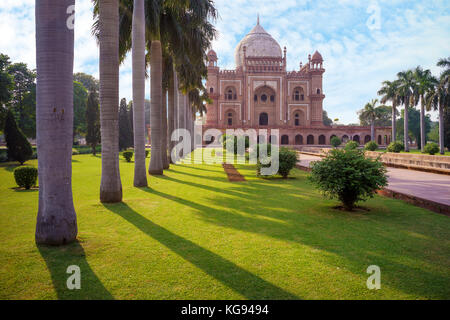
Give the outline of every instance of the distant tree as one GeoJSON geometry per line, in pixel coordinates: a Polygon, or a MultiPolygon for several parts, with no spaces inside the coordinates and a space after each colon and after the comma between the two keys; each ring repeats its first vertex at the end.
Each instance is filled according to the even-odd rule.
{"type": "Polygon", "coordinates": [[[89,92],[99,92],[99,82],[96,78],[91,75],[84,73],[80,72],[74,74],[74,81],[77,81],[83,84],[83,85],[88,91],[89,92]]]}
{"type": "Polygon", "coordinates": [[[124,97],[120,102],[119,113],[119,149],[122,150],[126,149],[133,146],[132,135],[132,131],[130,125],[129,113],[128,110],[126,100],[124,97]]]}
{"type": "Polygon", "coordinates": [[[17,123],[19,127],[28,137],[35,137],[35,120],[30,121],[30,119],[35,119],[36,105],[36,82],[35,84],[36,76],[36,71],[28,69],[27,63],[15,63],[8,66],[8,73],[14,78],[14,87],[11,93],[12,95],[10,102],[13,112],[16,116],[17,123]]]}
{"type": "MultiPolygon", "coordinates": [[[[409,136],[411,141],[415,140],[417,143],[420,150],[420,111],[414,108],[410,107],[408,112],[409,136]]],[[[404,110],[401,110],[401,117],[397,121],[397,125],[398,131],[396,140],[404,140],[404,110]]],[[[425,115],[425,134],[428,134],[431,128],[431,122],[430,115],[425,115]]]]}
{"type": "Polygon", "coordinates": [[[333,124],[333,120],[328,117],[327,112],[328,111],[323,110],[323,124],[326,126],[331,126],[333,124]]]}
{"type": "Polygon", "coordinates": [[[97,92],[94,91],[89,93],[87,104],[86,113],[85,117],[86,119],[87,128],[86,141],[89,146],[91,146],[93,155],[96,155],[96,148],[99,143],[101,138],[100,131],[100,122],[99,103],[98,96],[97,92]]]}
{"type": "MultiPolygon", "coordinates": [[[[391,126],[392,114],[392,106],[381,105],[377,107],[377,113],[378,111],[377,117],[375,120],[375,126],[391,126]]],[[[364,126],[368,126],[370,125],[370,121],[369,121],[360,115],[359,117],[360,123],[360,125],[364,126]]]]}
{"type": "Polygon", "coordinates": [[[131,100],[128,104],[128,116],[130,124],[131,138],[132,143],[133,141],[133,147],[134,145],[134,133],[133,116],[133,103],[131,100]]]}
{"type": "Polygon", "coordinates": [[[428,140],[429,141],[438,143],[439,141],[439,126],[438,122],[432,122],[430,131],[427,136],[428,140]]]}
{"type": "MultiPolygon", "coordinates": [[[[450,108],[447,108],[444,112],[443,118],[444,130],[444,146],[450,150],[450,108]]],[[[439,131],[439,126],[438,129],[439,131]]]]}
{"type": "MultiPolygon", "coordinates": [[[[7,70],[10,65],[9,57],[8,56],[4,54],[0,54],[0,106],[3,106],[3,104],[7,104],[10,100],[12,96],[12,91],[14,87],[14,78],[11,76],[7,70]]],[[[3,128],[3,125],[0,127],[3,128]]]]}
{"type": "Polygon", "coordinates": [[[74,140],[77,135],[85,135],[87,130],[86,115],[86,108],[88,95],[88,91],[81,82],[75,81],[74,80],[73,99],[74,109],[73,128],[73,132],[74,140]]]}
{"type": "Polygon", "coordinates": [[[17,125],[13,113],[9,110],[8,110],[5,121],[4,133],[7,147],[8,158],[12,160],[18,161],[21,165],[32,157],[32,149],[31,145],[25,136],[17,125]]]}
{"type": "Polygon", "coordinates": [[[372,101],[366,104],[364,108],[365,109],[360,110],[359,112],[359,116],[360,120],[364,121],[369,123],[371,128],[371,140],[375,142],[375,128],[376,120],[381,118],[381,114],[382,114],[384,109],[380,109],[380,107],[376,107],[377,102],[378,104],[378,99],[372,99],[372,101]]]}

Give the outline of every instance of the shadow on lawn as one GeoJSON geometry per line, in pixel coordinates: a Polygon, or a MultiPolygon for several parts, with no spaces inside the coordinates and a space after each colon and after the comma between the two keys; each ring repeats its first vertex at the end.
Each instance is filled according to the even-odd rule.
{"type": "MultiPolygon", "coordinates": [[[[159,242],[186,260],[248,299],[299,299],[298,297],[288,292],[241,268],[232,262],[206,249],[201,247],[189,240],[175,234],[149,220],[132,209],[125,203],[119,204],[104,204],[105,208],[117,214],[146,234],[159,242]]],[[[141,190],[159,195],[162,195],[157,191],[148,188],[140,188],[141,190]]]]}
{"type": "Polygon", "coordinates": [[[384,285],[411,294],[429,298],[448,299],[450,295],[450,277],[441,271],[450,262],[446,249],[447,233],[445,228],[448,218],[436,215],[391,199],[385,199],[383,204],[370,203],[371,211],[362,214],[342,212],[331,208],[336,202],[324,200],[301,175],[297,179],[281,180],[251,180],[248,185],[231,186],[220,189],[211,185],[204,180],[198,183],[168,177],[161,178],[198,188],[204,195],[204,202],[212,205],[206,205],[173,195],[150,189],[145,191],[195,209],[195,213],[207,222],[224,227],[252,233],[256,233],[286,241],[299,243],[338,255],[341,262],[330,260],[328,264],[345,263],[345,269],[367,280],[366,268],[373,264],[381,266],[384,285]],[[208,190],[215,193],[210,195],[202,190],[208,190]],[[442,225],[432,219],[441,219],[442,225]],[[404,212],[406,206],[411,213],[404,212]],[[438,268],[433,267],[436,263],[440,264],[438,268]]]}
{"type": "Polygon", "coordinates": [[[112,295],[107,290],[103,285],[100,280],[91,268],[87,261],[83,247],[78,241],[64,246],[59,247],[40,245],[36,246],[45,261],[50,273],[55,291],[58,299],[72,300],[73,299],[93,299],[97,300],[104,299],[114,299],[112,295]],[[72,265],[76,265],[80,267],[81,279],[81,289],[77,290],[68,290],[66,282],[71,274],[66,273],[67,268],[72,265]]]}

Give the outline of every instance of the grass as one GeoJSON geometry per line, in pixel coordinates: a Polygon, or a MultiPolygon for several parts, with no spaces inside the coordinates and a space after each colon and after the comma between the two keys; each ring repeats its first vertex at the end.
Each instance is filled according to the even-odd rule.
{"type": "MultiPolygon", "coordinates": [[[[349,213],[333,209],[337,202],[323,199],[307,180],[307,173],[294,169],[291,179],[261,179],[255,176],[254,166],[236,165],[247,182],[229,183],[220,164],[210,165],[174,164],[162,177],[149,177],[150,188],[132,188],[133,164],[120,159],[124,203],[104,205],[98,202],[101,164],[99,156],[78,155],[73,157],[73,190],[79,230],[78,242],[64,247],[35,246],[34,231],[38,200],[38,190],[22,191],[16,189],[12,173],[13,163],[0,164],[0,299],[316,299],[450,299],[450,218],[399,201],[377,196],[363,205],[371,211],[349,213]],[[67,290],[68,265],[78,265],[81,269],[81,290],[67,290]],[[381,290],[367,290],[368,265],[378,265],[381,269],[381,290]]],[[[29,165],[37,165],[36,161],[30,161],[29,165]]]]}

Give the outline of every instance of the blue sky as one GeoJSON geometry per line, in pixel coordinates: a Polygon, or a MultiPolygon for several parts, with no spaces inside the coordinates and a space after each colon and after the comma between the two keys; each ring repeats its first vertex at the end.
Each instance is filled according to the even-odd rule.
{"type": "MultiPolygon", "coordinates": [[[[450,56],[450,0],[411,1],[391,0],[360,0],[285,0],[281,1],[265,0],[217,0],[216,4],[220,17],[216,24],[219,34],[212,47],[218,54],[220,67],[228,69],[234,68],[234,50],[237,44],[256,23],[256,14],[260,14],[261,25],[278,41],[281,47],[287,46],[288,70],[298,69],[300,61],[305,62],[309,53],[319,50],[325,59],[324,91],[325,95],[324,108],[332,118],[339,118],[341,123],[357,123],[356,111],[376,95],[382,81],[394,79],[397,72],[420,65],[437,75],[440,71],[435,65],[439,58],[450,56]]],[[[0,52],[8,54],[13,62],[27,62],[31,68],[35,68],[34,0],[0,0],[0,52]]],[[[75,45],[75,72],[81,71],[98,76],[98,48],[90,32],[92,21],[91,0],[76,0],[75,45]]],[[[120,96],[129,99],[131,95],[131,59],[128,58],[121,67],[120,96]]]]}

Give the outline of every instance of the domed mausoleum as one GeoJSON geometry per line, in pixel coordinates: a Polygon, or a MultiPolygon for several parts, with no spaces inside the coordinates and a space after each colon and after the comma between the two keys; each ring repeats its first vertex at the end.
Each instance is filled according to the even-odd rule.
{"type": "MultiPolygon", "coordinates": [[[[228,129],[257,129],[258,140],[265,139],[272,140],[272,130],[278,130],[278,142],[283,145],[328,145],[332,136],[337,136],[343,140],[353,140],[363,144],[370,141],[370,128],[357,126],[324,126],[323,121],[323,103],[325,96],[323,89],[324,60],[318,51],[309,56],[305,64],[299,62],[299,70],[286,71],[286,47],[282,50],[278,42],[259,24],[259,16],[257,22],[253,28],[237,45],[235,51],[235,60],[236,68],[232,70],[221,70],[217,63],[219,59],[213,50],[208,51],[208,77],[206,85],[213,103],[207,104],[206,129],[212,128],[217,129],[224,133],[228,129]]],[[[382,127],[376,127],[376,142],[381,145],[389,144],[390,140],[390,128],[382,127]]]]}

